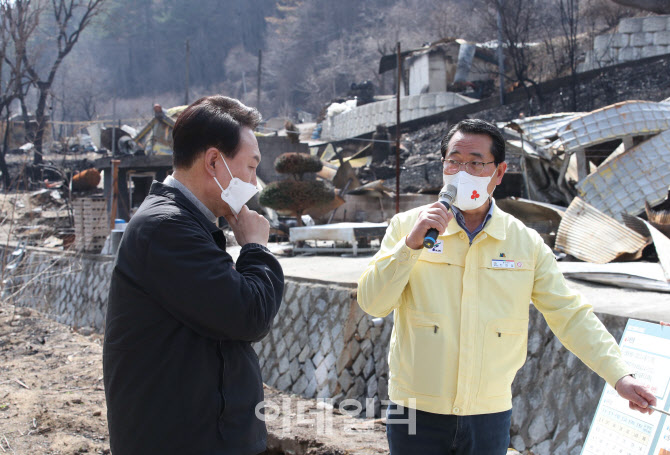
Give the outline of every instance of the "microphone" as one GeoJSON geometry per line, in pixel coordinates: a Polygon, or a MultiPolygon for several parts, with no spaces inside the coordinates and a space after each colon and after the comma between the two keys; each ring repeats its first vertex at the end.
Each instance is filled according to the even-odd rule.
{"type": "MultiPolygon", "coordinates": [[[[451,205],[456,196],[457,188],[453,185],[449,184],[444,188],[440,191],[438,201],[440,202],[449,210],[451,209],[451,205]]],[[[438,230],[434,228],[430,228],[427,232],[424,238],[423,245],[426,248],[433,248],[436,242],[438,235],[438,230]]]]}

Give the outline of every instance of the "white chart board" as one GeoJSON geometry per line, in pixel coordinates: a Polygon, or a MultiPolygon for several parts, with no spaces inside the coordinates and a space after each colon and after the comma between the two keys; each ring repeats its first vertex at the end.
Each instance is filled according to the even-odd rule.
{"type": "MultiPolygon", "coordinates": [[[[606,384],[582,451],[582,455],[670,455],[670,417],[658,412],[648,415],[629,409],[628,402],[620,397],[612,387],[606,384]]],[[[620,345],[624,359],[636,373],[637,378],[650,386],[657,399],[657,409],[670,410],[670,327],[629,319],[623,334],[620,345]]]]}

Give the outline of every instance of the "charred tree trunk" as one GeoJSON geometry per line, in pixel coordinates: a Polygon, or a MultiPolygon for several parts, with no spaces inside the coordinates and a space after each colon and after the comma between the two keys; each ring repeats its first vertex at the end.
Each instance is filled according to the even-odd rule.
{"type": "Polygon", "coordinates": [[[8,106],[6,107],[5,126],[2,151],[0,153],[0,170],[2,173],[2,179],[5,191],[9,190],[11,180],[8,167],[6,161],[5,157],[8,150],[9,144],[9,130],[10,124],[9,120],[10,114],[8,106]]]}

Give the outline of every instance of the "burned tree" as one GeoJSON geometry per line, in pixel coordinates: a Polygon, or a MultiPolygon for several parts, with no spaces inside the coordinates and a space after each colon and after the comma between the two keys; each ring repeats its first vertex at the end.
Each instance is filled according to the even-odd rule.
{"type": "Polygon", "coordinates": [[[275,162],[275,168],[278,173],[291,174],[292,178],[272,183],[265,187],[261,193],[259,199],[260,204],[277,210],[284,210],[292,212],[296,218],[299,226],[303,225],[301,217],[306,209],[326,205],[334,199],[334,190],[322,180],[304,180],[304,174],[317,172],[322,169],[322,162],[316,157],[299,153],[286,153],[279,156],[275,162]]]}
{"type": "Polygon", "coordinates": [[[30,61],[26,52],[24,56],[24,63],[27,72],[38,92],[38,98],[35,116],[37,123],[37,129],[34,140],[35,149],[34,164],[41,164],[43,154],[43,141],[47,119],[46,115],[47,103],[56,74],[62,62],[71,51],[82,33],[91,22],[101,11],[102,6],[105,0],[51,0],[49,10],[52,14],[51,20],[57,32],[55,37],[56,49],[52,54],[53,61],[45,66],[49,70],[44,74],[40,75],[40,71],[35,62],[30,61]]]}
{"type": "Polygon", "coordinates": [[[31,81],[27,77],[26,67],[25,63],[28,59],[26,52],[28,44],[38,26],[41,9],[40,3],[29,0],[16,0],[12,2],[0,1],[0,116],[3,116],[4,130],[0,145],[0,168],[5,189],[9,188],[11,181],[8,168],[5,159],[9,146],[10,122],[10,105],[18,98],[22,103],[31,85],[31,81]]]}

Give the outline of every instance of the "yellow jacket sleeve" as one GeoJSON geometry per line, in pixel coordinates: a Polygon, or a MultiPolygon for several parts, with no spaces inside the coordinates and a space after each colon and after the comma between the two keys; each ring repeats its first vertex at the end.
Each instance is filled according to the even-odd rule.
{"type": "Polygon", "coordinates": [[[613,387],[620,378],[632,372],[630,368],[622,359],[620,348],[612,336],[594,313],[591,305],[583,301],[581,295],[570,289],[558,267],[554,256],[550,249],[542,242],[536,249],[537,253],[535,278],[532,295],[532,300],[535,306],[543,315],[548,325],[564,346],[613,387]]]}
{"type": "Polygon", "coordinates": [[[419,256],[419,252],[411,249],[406,245],[405,236],[401,231],[397,217],[393,217],[383,239],[380,250],[376,253],[358,281],[358,303],[365,312],[375,317],[385,317],[400,305],[403,291],[408,282],[411,271],[419,256]]]}

